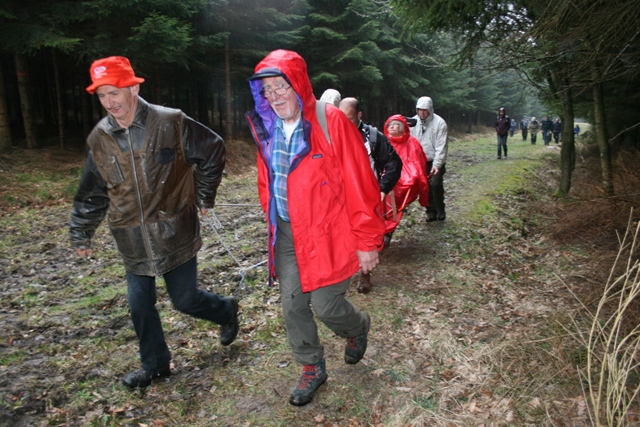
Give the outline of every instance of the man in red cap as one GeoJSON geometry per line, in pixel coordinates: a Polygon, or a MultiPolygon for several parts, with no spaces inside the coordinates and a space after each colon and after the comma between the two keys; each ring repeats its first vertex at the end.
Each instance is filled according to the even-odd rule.
{"type": "Polygon", "coordinates": [[[222,138],[211,130],[187,116],[182,111],[150,104],[138,95],[143,78],[136,76],[127,58],[114,56],[95,61],[90,68],[92,83],[86,91],[97,94],[101,103],[108,113],[95,127],[87,138],[88,149],[86,162],[71,214],[70,233],[72,245],[78,256],[88,257],[92,256],[91,239],[96,229],[105,216],[125,266],[131,317],[138,338],[142,368],[127,374],[123,381],[129,388],[148,387],[153,379],[169,376],[171,355],[164,338],[160,317],[156,308],[156,276],[162,275],[174,307],[181,312],[222,325],[219,338],[222,345],[230,345],[235,339],[239,330],[237,300],[233,297],[222,297],[197,288],[197,253],[202,244],[199,229],[198,209],[203,216],[213,207],[225,164],[225,147],[222,138]]]}
{"type": "Polygon", "coordinates": [[[269,263],[271,279],[277,274],[287,335],[295,360],[303,366],[303,372],[289,399],[290,404],[301,406],[310,402],[318,389],[327,379],[323,347],[320,342],[314,314],[337,335],[346,339],[344,361],[348,364],[359,363],[366,351],[371,320],[368,314],[357,309],[346,297],[352,276],[359,270],[366,274],[378,265],[384,230],[380,201],[380,189],[369,164],[367,153],[358,130],[340,110],[332,105],[316,102],[304,59],[294,51],[276,50],[268,55],[257,65],[249,83],[256,107],[246,117],[258,149],[258,182],[260,201],[267,216],[269,263]]]}

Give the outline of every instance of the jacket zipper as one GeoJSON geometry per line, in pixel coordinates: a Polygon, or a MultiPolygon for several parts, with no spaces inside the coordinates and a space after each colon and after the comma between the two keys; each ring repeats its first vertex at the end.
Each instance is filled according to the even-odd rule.
{"type": "MultiPolygon", "coordinates": [[[[140,221],[141,233],[143,237],[145,246],[148,253],[153,259],[153,252],[152,252],[148,234],[147,233],[144,215],[144,210],[139,185],[137,169],[136,167],[134,151],[132,145],[129,128],[125,130],[130,151],[132,166],[134,177],[135,187],[138,199],[138,203],[140,212],[140,221]]],[[[155,265],[151,261],[150,266],[154,275],[157,275],[155,265]]]]}

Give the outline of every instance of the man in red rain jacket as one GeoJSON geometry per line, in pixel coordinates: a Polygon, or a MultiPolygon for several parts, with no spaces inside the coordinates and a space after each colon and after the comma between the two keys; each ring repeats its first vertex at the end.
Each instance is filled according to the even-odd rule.
{"type": "Polygon", "coordinates": [[[327,379],[323,347],[320,343],[314,313],[336,334],[347,339],[344,357],[346,363],[355,364],[364,356],[370,324],[369,315],[357,309],[345,297],[352,276],[359,270],[367,273],[377,266],[384,231],[378,184],[370,167],[364,145],[359,143],[361,136],[345,115],[332,105],[327,105],[325,111],[330,142],[326,137],[316,115],[316,101],[303,58],[294,51],[276,50],[265,57],[255,68],[255,74],[248,79],[256,108],[245,115],[258,149],[258,185],[260,200],[267,216],[270,273],[278,276],[287,335],[295,360],[304,366],[302,375],[289,400],[291,404],[301,406],[310,402],[317,390],[327,379]]]}

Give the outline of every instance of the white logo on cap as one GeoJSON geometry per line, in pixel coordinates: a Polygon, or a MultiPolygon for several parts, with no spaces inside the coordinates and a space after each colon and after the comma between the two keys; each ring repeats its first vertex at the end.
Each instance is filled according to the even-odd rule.
{"type": "Polygon", "coordinates": [[[95,79],[99,79],[104,77],[107,75],[106,70],[106,66],[96,66],[93,71],[94,77],[95,79]]]}

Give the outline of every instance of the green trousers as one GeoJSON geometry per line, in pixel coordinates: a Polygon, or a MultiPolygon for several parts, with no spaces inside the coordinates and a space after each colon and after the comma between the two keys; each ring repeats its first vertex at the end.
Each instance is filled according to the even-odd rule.
{"type": "Polygon", "coordinates": [[[307,293],[302,292],[290,224],[278,218],[275,257],[276,273],[278,277],[281,295],[281,301],[288,340],[292,349],[295,360],[299,363],[305,365],[315,364],[324,358],[324,349],[319,340],[314,314],[331,330],[339,336],[345,338],[353,337],[366,333],[366,325],[365,314],[350,303],[346,298],[346,293],[349,288],[351,279],[307,293]]]}

